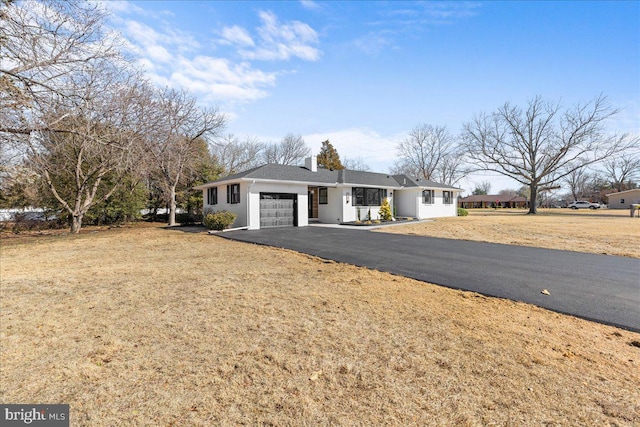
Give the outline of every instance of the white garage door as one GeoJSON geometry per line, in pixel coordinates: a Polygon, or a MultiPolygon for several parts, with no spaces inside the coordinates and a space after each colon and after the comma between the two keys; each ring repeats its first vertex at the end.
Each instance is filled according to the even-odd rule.
{"type": "Polygon", "coordinates": [[[260,228],[277,227],[297,226],[296,216],[297,194],[281,193],[260,193],[260,228]]]}

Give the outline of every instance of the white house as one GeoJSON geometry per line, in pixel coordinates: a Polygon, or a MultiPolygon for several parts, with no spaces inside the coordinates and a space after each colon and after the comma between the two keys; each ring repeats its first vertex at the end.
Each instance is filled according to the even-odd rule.
{"type": "Polygon", "coordinates": [[[457,202],[461,189],[426,180],[412,179],[407,176],[349,170],[330,170],[317,167],[316,156],[305,159],[305,167],[268,164],[195,187],[204,191],[204,212],[227,210],[238,215],[232,227],[246,227],[250,229],[289,226],[307,226],[310,221],[335,224],[367,219],[369,212],[372,219],[377,219],[381,203],[387,198],[397,217],[429,218],[451,216],[457,216],[457,202]]]}
{"type": "Polygon", "coordinates": [[[608,200],[609,201],[608,206],[611,209],[629,209],[631,204],[640,204],[640,188],[638,189],[633,189],[615,193],[607,194],[608,200]]]}

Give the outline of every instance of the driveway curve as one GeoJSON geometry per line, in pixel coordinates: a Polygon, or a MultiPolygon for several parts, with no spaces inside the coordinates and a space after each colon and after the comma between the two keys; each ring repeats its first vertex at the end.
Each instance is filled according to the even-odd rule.
{"type": "Polygon", "coordinates": [[[308,226],[247,231],[236,231],[221,233],[222,237],[234,240],[289,249],[322,258],[383,271],[451,288],[476,292],[484,295],[504,298],[529,303],[555,311],[635,331],[640,333],[640,259],[488,243],[372,232],[368,231],[308,226]],[[541,294],[542,289],[548,289],[550,295],[541,294]]]}

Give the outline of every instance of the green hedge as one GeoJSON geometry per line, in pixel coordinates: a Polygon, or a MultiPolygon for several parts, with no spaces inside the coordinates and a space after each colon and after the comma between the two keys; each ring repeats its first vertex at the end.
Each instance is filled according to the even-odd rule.
{"type": "Polygon", "coordinates": [[[204,225],[209,229],[214,230],[223,230],[227,228],[232,225],[235,221],[237,216],[236,214],[228,211],[219,211],[206,214],[203,220],[204,225]]]}
{"type": "Polygon", "coordinates": [[[462,208],[458,208],[457,211],[457,216],[466,216],[468,215],[468,211],[466,209],[462,208]]]}

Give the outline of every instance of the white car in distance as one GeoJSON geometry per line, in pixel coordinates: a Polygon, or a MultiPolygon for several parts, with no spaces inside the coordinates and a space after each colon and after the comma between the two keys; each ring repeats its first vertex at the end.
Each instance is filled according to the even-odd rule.
{"type": "Polygon", "coordinates": [[[573,209],[587,208],[592,209],[598,209],[600,208],[600,204],[596,203],[592,203],[588,201],[575,201],[571,203],[566,207],[573,209]]]}

